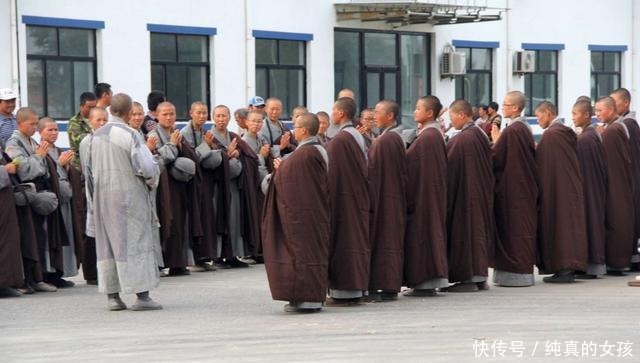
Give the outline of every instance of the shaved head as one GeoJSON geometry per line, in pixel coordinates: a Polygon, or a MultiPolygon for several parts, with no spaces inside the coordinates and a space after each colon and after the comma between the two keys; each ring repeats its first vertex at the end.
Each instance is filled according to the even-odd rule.
{"type": "Polygon", "coordinates": [[[517,91],[511,91],[507,93],[505,97],[513,104],[517,107],[520,112],[525,109],[526,103],[526,98],[524,94],[520,91],[515,90],[517,91]]]}
{"type": "Polygon", "coordinates": [[[33,118],[38,118],[38,114],[32,109],[28,107],[23,107],[19,109],[18,110],[16,114],[16,119],[17,123],[20,123],[33,118]]]}

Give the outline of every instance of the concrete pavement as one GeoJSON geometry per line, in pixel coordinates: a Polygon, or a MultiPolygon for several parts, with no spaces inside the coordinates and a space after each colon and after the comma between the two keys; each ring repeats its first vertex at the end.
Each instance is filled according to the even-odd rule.
{"type": "MultiPolygon", "coordinates": [[[[264,267],[260,265],[248,268],[195,273],[190,276],[164,278],[151,296],[164,305],[164,310],[147,312],[111,312],[106,310],[106,297],[98,293],[96,287],[85,285],[81,278],[74,278],[77,287],[56,292],[0,299],[0,362],[221,362],[225,361],[246,362],[320,361],[325,362],[519,362],[640,362],[640,288],[627,287],[626,282],[633,277],[612,277],[566,285],[543,284],[539,275],[536,286],[526,288],[509,288],[493,287],[488,291],[468,294],[444,294],[438,297],[416,298],[401,297],[395,302],[377,303],[345,308],[326,308],[319,314],[290,315],[283,312],[283,302],[271,301],[264,267]]],[[[124,299],[130,306],[135,297],[127,295],[124,299]]]]}

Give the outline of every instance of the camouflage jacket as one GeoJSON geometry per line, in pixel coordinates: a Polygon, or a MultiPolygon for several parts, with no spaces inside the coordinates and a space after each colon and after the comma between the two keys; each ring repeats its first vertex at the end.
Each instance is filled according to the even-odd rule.
{"type": "Polygon", "coordinates": [[[80,143],[85,136],[92,133],[92,131],[87,119],[83,117],[78,113],[69,120],[68,125],[68,133],[70,148],[74,151],[75,155],[72,164],[77,170],[81,170],[80,161],[79,147],[80,143]]]}

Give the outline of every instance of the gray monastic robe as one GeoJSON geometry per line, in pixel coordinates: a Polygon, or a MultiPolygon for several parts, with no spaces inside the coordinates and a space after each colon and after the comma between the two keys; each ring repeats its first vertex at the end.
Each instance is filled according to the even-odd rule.
{"type": "Polygon", "coordinates": [[[109,122],[95,132],[91,144],[91,177],[93,181],[93,200],[96,235],[97,261],[99,289],[103,293],[136,293],[148,291],[159,284],[159,272],[157,267],[156,250],[159,246],[153,235],[153,226],[158,224],[149,190],[158,184],[160,172],[159,166],[139,134],[128,126],[119,117],[113,116],[109,122]]]}
{"type": "Polygon", "coordinates": [[[56,161],[56,167],[58,175],[61,198],[59,201],[59,209],[60,209],[69,244],[68,246],[62,246],[63,262],[64,264],[63,277],[67,277],[76,276],[78,273],[78,264],[76,256],[72,219],[72,207],[71,202],[72,190],[68,174],[65,168],[61,166],[58,162],[60,155],[60,151],[56,146],[49,149],[48,153],[51,158],[56,161]]]}
{"type": "Polygon", "coordinates": [[[264,158],[260,153],[262,146],[269,143],[267,139],[260,133],[259,133],[254,136],[247,132],[242,136],[242,140],[246,142],[249,146],[256,154],[258,158],[259,180],[263,180],[268,173],[266,166],[266,162],[264,158]]]}
{"type": "MultiPolygon", "coordinates": [[[[242,164],[238,158],[231,158],[229,161],[230,181],[229,185],[230,191],[229,229],[229,234],[230,244],[233,252],[233,256],[237,256],[241,257],[245,256],[244,245],[244,241],[241,233],[242,229],[241,199],[239,188],[239,178],[242,171],[242,164]]],[[[225,135],[214,129],[213,133],[217,141],[222,145],[225,152],[232,141],[229,132],[225,135]]],[[[218,253],[220,254],[222,250],[222,239],[218,235],[218,253]]],[[[216,187],[215,198],[218,198],[218,190],[216,187]]]]}
{"type": "Polygon", "coordinates": [[[17,174],[20,180],[24,182],[29,181],[42,176],[48,176],[48,172],[45,158],[34,153],[38,146],[38,145],[33,138],[25,136],[20,131],[15,130],[7,142],[5,151],[13,160],[17,160],[19,163],[17,174]]]}

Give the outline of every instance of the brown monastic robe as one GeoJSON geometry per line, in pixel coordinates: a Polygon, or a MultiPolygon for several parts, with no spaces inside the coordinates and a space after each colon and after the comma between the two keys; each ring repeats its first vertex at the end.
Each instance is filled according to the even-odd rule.
{"type": "Polygon", "coordinates": [[[602,142],[607,169],[608,181],[607,185],[605,227],[606,227],[605,246],[606,263],[608,268],[622,269],[630,266],[635,229],[634,224],[633,188],[632,165],[630,145],[624,124],[613,122],[606,127],[602,135],[602,142]]]}
{"type": "Polygon", "coordinates": [[[406,194],[407,172],[405,146],[403,139],[391,126],[383,132],[376,140],[368,152],[369,163],[368,168],[369,190],[370,200],[369,237],[371,241],[371,257],[369,291],[381,290],[385,292],[398,293],[401,288],[403,276],[404,239],[406,224],[406,194]]]}
{"type": "Polygon", "coordinates": [[[532,274],[536,259],[536,235],[538,218],[537,213],[538,188],[535,153],[535,142],[529,126],[522,121],[515,121],[505,128],[497,142],[493,147],[493,169],[496,181],[494,202],[496,226],[495,254],[493,258],[493,265],[497,270],[520,274],[532,274]]]}
{"type": "Polygon", "coordinates": [[[574,131],[555,120],[545,131],[537,147],[536,154],[540,187],[539,219],[538,234],[539,244],[538,267],[541,273],[557,273],[563,270],[584,271],[587,266],[587,248],[586,223],[583,186],[577,154],[577,138],[574,131]]]}
{"type": "Polygon", "coordinates": [[[230,132],[231,137],[236,139],[240,155],[239,159],[242,165],[242,171],[239,182],[239,189],[241,196],[241,225],[242,229],[241,233],[245,244],[245,255],[250,256],[257,256],[262,248],[260,227],[261,223],[261,210],[263,199],[261,196],[260,186],[259,163],[257,154],[251,148],[239,135],[230,132]]]}
{"type": "Polygon", "coordinates": [[[447,158],[444,137],[437,123],[434,123],[435,127],[426,126],[407,150],[407,171],[408,179],[406,195],[407,205],[407,215],[405,239],[404,280],[406,286],[413,287],[429,280],[448,277],[447,248],[446,218],[447,200],[447,158]]]}
{"type": "MultiPolygon", "coordinates": [[[[187,236],[193,240],[201,239],[203,235],[200,212],[200,198],[197,179],[198,175],[188,182],[177,181],[168,171],[169,166],[167,164],[161,174],[157,194],[157,213],[161,225],[160,234],[165,266],[169,268],[185,268],[188,262],[186,255],[185,242],[187,236]],[[189,215],[188,231],[185,232],[186,216],[189,215]]],[[[182,140],[181,149],[180,147],[178,157],[186,157],[191,159],[198,165],[198,157],[186,140],[182,140]]]]}
{"type": "Polygon", "coordinates": [[[315,146],[310,144],[301,144],[291,156],[284,160],[273,174],[265,199],[265,205],[262,225],[264,258],[267,275],[273,299],[294,302],[321,302],[325,300],[328,283],[329,242],[330,228],[330,211],[327,166],[322,156],[315,146]]]}
{"type": "Polygon", "coordinates": [[[488,138],[480,128],[469,123],[455,136],[447,143],[447,157],[448,161],[447,180],[447,222],[449,277],[449,282],[471,282],[474,277],[488,277],[489,258],[493,253],[494,244],[495,224],[493,205],[494,176],[493,172],[492,153],[488,138]]]}
{"type": "Polygon", "coordinates": [[[629,139],[631,155],[631,165],[632,185],[634,213],[634,238],[632,242],[632,254],[638,254],[637,247],[637,241],[640,237],[640,128],[634,118],[627,116],[623,116],[622,121],[626,126],[628,130],[630,138],[629,139]]]}
{"type": "MultiPolygon", "coordinates": [[[[40,262],[39,244],[35,232],[35,225],[33,219],[34,214],[29,206],[15,206],[19,230],[20,246],[20,251],[22,258],[22,266],[26,281],[30,283],[43,281],[44,278],[42,266],[40,262]]],[[[3,153],[0,159],[0,164],[4,166],[7,162],[11,162],[11,158],[7,155],[3,153]]],[[[15,175],[9,175],[14,186],[20,184],[19,178],[15,175]]]]}
{"type": "Polygon", "coordinates": [[[329,271],[330,288],[337,290],[367,290],[369,279],[371,248],[369,236],[369,207],[370,201],[367,189],[367,162],[365,154],[351,134],[346,131],[340,131],[327,145],[327,151],[331,164],[329,170],[329,186],[331,205],[331,240],[329,271]]]}
{"type": "Polygon", "coordinates": [[[583,183],[587,237],[588,245],[588,263],[596,265],[601,265],[605,264],[605,226],[606,206],[607,184],[607,167],[601,138],[594,126],[587,126],[578,137],[577,146],[578,158],[580,166],[583,183]]]}
{"type": "MultiPolygon", "coordinates": [[[[0,287],[18,287],[22,286],[24,280],[20,240],[20,231],[13,191],[13,185],[9,184],[0,190],[0,199],[2,202],[0,205],[0,235],[0,287]]],[[[0,157],[0,168],[4,168],[6,162],[4,158],[0,157]]]]}

